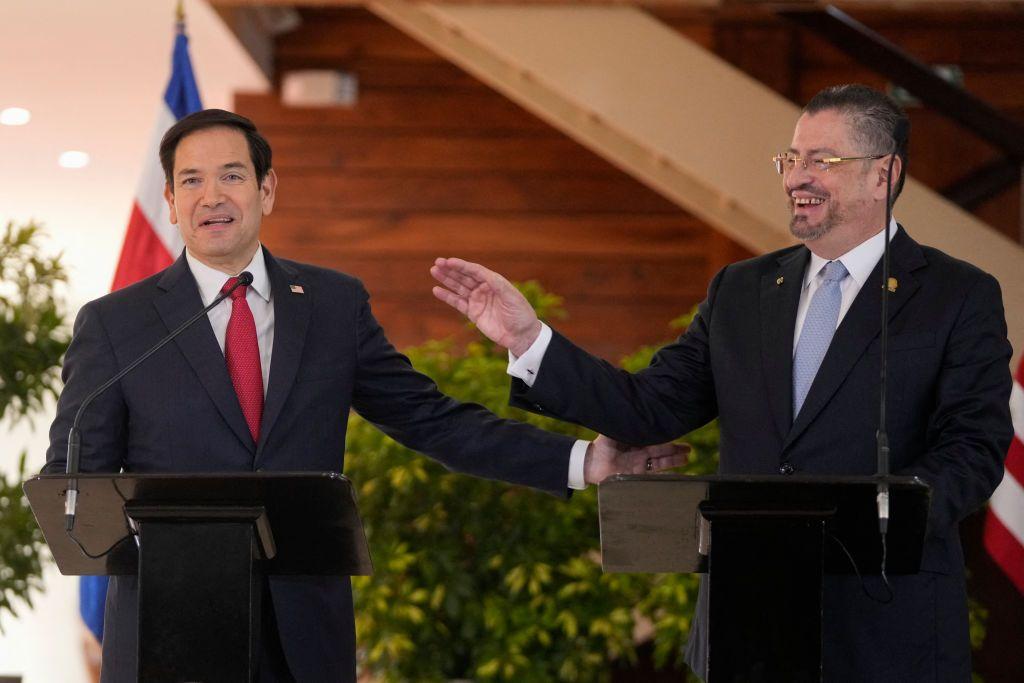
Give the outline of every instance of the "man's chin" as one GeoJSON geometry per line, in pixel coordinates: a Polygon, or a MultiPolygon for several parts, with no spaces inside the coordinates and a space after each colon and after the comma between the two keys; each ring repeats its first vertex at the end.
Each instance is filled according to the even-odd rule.
{"type": "Polygon", "coordinates": [[[793,216],[790,222],[790,231],[793,236],[802,241],[812,241],[821,238],[831,230],[831,223],[827,221],[816,224],[809,223],[805,217],[799,216],[793,216]]]}

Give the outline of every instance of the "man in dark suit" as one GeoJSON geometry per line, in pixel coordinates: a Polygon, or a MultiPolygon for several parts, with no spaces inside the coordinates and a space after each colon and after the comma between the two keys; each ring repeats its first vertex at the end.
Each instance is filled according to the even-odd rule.
{"type": "MultiPolygon", "coordinates": [[[[159,154],[167,177],[166,199],[187,248],[180,258],[163,272],[85,305],[79,313],[63,370],[65,384],[51,432],[46,472],[64,471],[67,434],[74,414],[87,394],[215,298],[240,272],[252,273],[252,283],[224,302],[91,404],[82,421],[81,470],[91,472],[341,471],[343,464],[347,415],[351,408],[403,444],[430,455],[453,470],[530,486],[561,496],[584,485],[584,473],[569,471],[570,451],[585,459],[588,482],[618,471],[640,471],[652,457],[660,469],[681,462],[678,449],[626,450],[601,437],[592,445],[498,418],[479,406],[460,403],[444,395],[391,346],[371,313],[366,292],[358,280],[338,272],[273,257],[258,241],[262,217],[273,209],[277,178],[271,166],[271,148],[248,119],[220,110],[206,110],[180,120],[163,138],[159,154]]],[[[350,584],[347,577],[269,577],[264,602],[260,681],[355,681],[355,640],[350,584]]],[[[135,577],[112,577],[106,606],[102,675],[104,682],[136,681],[137,585],[135,577]]]]}
{"type": "MultiPolygon", "coordinates": [[[[903,111],[887,97],[863,86],[839,86],[822,91],[810,102],[797,123],[790,149],[775,159],[791,209],[791,232],[804,244],[727,266],[715,276],[691,326],[676,342],[661,349],[647,369],[631,375],[594,358],[539,322],[502,276],[459,259],[439,259],[431,271],[441,284],[434,293],[478,323],[484,333],[508,347],[514,358],[512,402],[516,405],[585,425],[628,444],[648,444],[678,437],[718,416],[721,430],[720,469],[721,473],[867,475],[876,473],[875,436],[879,411],[880,287],[889,156],[903,111]]],[[[1010,350],[998,282],[981,270],[917,243],[893,220],[887,424],[893,473],[918,476],[932,486],[932,503],[920,574],[890,578],[895,598],[885,605],[866,597],[856,577],[828,576],[824,587],[823,664],[826,681],[970,681],[971,673],[963,558],[957,523],[987,499],[1002,477],[1002,461],[1013,432],[1008,411],[1010,350]]],[[[691,635],[688,660],[698,673],[707,666],[700,618],[691,635]]],[[[902,148],[893,164],[892,183],[898,197],[907,160],[902,148]]]]}

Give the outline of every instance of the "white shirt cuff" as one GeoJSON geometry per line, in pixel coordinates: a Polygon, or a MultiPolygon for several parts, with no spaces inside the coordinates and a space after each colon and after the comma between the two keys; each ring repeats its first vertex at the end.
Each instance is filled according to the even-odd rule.
{"type": "Polygon", "coordinates": [[[573,445],[570,454],[568,482],[569,488],[579,490],[587,488],[587,484],[584,477],[584,468],[586,452],[591,442],[582,440],[577,440],[573,445]]]}
{"type": "Polygon", "coordinates": [[[509,364],[507,370],[508,374],[521,380],[528,386],[532,386],[539,372],[541,363],[552,338],[552,329],[542,322],[542,328],[536,340],[522,356],[517,357],[509,350],[509,364]]]}

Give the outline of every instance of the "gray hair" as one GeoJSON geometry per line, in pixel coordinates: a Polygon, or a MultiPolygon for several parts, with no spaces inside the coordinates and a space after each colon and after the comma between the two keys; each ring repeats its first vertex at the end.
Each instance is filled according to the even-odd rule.
{"type": "Polygon", "coordinates": [[[848,118],[856,142],[862,146],[864,154],[886,154],[892,152],[895,144],[894,135],[899,121],[905,121],[907,136],[896,152],[902,163],[901,174],[895,185],[892,200],[893,204],[901,193],[905,180],[908,160],[907,149],[909,138],[909,120],[904,110],[891,98],[882,92],[861,84],[845,84],[828,87],[816,94],[803,109],[804,113],[813,114],[828,110],[838,111],[848,118]]]}

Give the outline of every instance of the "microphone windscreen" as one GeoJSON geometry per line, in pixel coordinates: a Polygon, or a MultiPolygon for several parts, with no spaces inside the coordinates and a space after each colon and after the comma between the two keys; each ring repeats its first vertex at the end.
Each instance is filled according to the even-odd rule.
{"type": "Polygon", "coordinates": [[[254,278],[252,274],[248,271],[243,271],[238,277],[239,284],[243,286],[247,286],[252,283],[254,278]]]}

